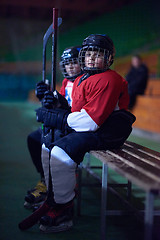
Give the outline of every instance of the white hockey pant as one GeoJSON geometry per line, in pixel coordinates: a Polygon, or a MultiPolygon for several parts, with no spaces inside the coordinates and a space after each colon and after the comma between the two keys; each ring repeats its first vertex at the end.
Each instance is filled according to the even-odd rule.
{"type": "MultiPolygon", "coordinates": [[[[56,203],[62,204],[68,202],[74,198],[75,195],[74,188],[75,190],[76,180],[75,172],[77,165],[69,156],[64,150],[56,146],[55,145],[51,151],[50,164],[52,183],[52,188],[54,195],[54,199],[56,203]]],[[[45,181],[48,189],[49,175],[49,152],[48,147],[47,149],[43,143],[42,148],[42,163],[45,177],[45,181]]]]}

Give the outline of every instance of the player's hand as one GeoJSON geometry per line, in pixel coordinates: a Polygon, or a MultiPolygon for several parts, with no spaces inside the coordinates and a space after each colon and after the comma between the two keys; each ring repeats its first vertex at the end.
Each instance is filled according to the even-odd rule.
{"type": "Polygon", "coordinates": [[[57,103],[56,107],[59,108],[70,110],[70,105],[69,107],[68,102],[65,97],[63,97],[56,89],[53,93],[55,98],[57,99],[57,103]]]}
{"type": "Polygon", "coordinates": [[[36,86],[35,93],[37,97],[41,102],[42,98],[43,100],[44,94],[47,90],[48,89],[48,85],[43,81],[41,81],[37,83],[36,86]]]}
{"type": "Polygon", "coordinates": [[[52,109],[56,107],[57,105],[57,99],[54,95],[52,91],[46,91],[44,95],[43,104],[44,107],[48,109],[52,109]]]}

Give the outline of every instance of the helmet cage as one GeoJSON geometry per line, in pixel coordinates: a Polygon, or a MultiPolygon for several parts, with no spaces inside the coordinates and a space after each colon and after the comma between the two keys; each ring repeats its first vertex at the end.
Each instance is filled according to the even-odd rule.
{"type": "Polygon", "coordinates": [[[81,68],[80,71],[73,75],[74,76],[69,76],[69,75],[66,70],[65,66],[71,64],[79,64],[78,60],[78,56],[77,58],[73,58],[69,57],[71,58],[66,58],[60,61],[59,65],[60,67],[60,69],[64,77],[70,80],[74,80],[75,78],[81,74],[81,68]]]}
{"type": "Polygon", "coordinates": [[[113,62],[113,54],[110,50],[101,48],[97,46],[89,45],[90,46],[86,46],[82,47],[79,53],[79,61],[81,68],[84,72],[87,72],[91,74],[94,74],[103,72],[107,70],[113,62]],[[99,53],[103,53],[103,55],[102,57],[104,62],[103,65],[103,70],[102,68],[94,67],[86,67],[85,60],[86,55],[87,51],[92,51],[97,52],[97,54],[95,58],[95,62],[96,61],[96,57],[99,58],[100,58],[102,54],[99,53]]]}

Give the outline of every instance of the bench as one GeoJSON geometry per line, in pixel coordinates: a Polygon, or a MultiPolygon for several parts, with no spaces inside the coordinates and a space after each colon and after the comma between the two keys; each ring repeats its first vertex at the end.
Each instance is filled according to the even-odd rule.
{"type": "MultiPolygon", "coordinates": [[[[96,175],[89,162],[86,165],[82,163],[79,172],[79,187],[78,208],[78,212],[80,215],[81,188],[83,185],[81,181],[81,172],[84,168],[88,173],[92,175],[96,178],[100,180],[101,184],[101,233],[100,240],[107,240],[106,220],[107,210],[106,204],[107,202],[107,191],[109,187],[108,178],[108,168],[113,170],[128,180],[127,184],[122,184],[122,187],[127,187],[128,191],[128,198],[130,197],[132,188],[130,187],[134,184],[146,192],[145,198],[144,221],[144,240],[152,240],[153,231],[154,213],[154,197],[160,195],[160,153],[132,142],[126,141],[122,148],[117,150],[97,151],[92,151],[88,154],[95,157],[102,162],[102,174],[101,179],[96,175]]],[[[94,165],[93,168],[97,168],[94,165]]]]}
{"type": "Polygon", "coordinates": [[[136,99],[136,104],[132,111],[132,112],[136,117],[136,122],[134,123],[134,127],[140,129],[150,132],[157,133],[159,134],[160,132],[160,126],[159,122],[160,116],[160,111],[158,111],[160,104],[160,79],[158,78],[156,79],[149,79],[146,90],[145,91],[145,95],[138,95],[136,99]]]}
{"type": "Polygon", "coordinates": [[[159,109],[160,103],[160,96],[137,96],[136,105],[133,109],[132,112],[136,117],[136,120],[134,124],[134,127],[140,129],[150,132],[156,133],[160,134],[160,126],[159,122],[160,118],[160,113],[159,109]]]}
{"type": "Polygon", "coordinates": [[[160,79],[158,78],[156,79],[149,79],[148,83],[147,84],[146,90],[145,91],[145,95],[148,96],[159,96],[160,98],[160,79]]]}

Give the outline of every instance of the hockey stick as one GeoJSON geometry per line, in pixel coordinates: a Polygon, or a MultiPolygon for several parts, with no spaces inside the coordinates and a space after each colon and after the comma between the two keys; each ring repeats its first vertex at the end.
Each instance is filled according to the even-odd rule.
{"type": "MultiPolygon", "coordinates": [[[[51,175],[49,170],[49,186],[47,198],[43,204],[41,205],[39,209],[38,209],[28,217],[21,221],[18,226],[20,230],[26,230],[28,229],[37,223],[40,218],[46,214],[46,213],[50,208],[51,207],[49,201],[50,203],[50,200],[53,196],[51,184],[51,175]]],[[[55,88],[56,82],[56,75],[55,71],[56,67],[56,53],[57,35],[57,31],[58,13],[58,9],[53,8],[53,25],[52,44],[52,83],[51,81],[52,86],[52,90],[56,89],[55,88]]]]}
{"type": "MultiPolygon", "coordinates": [[[[43,38],[43,59],[42,74],[42,79],[45,83],[46,75],[46,48],[48,41],[49,38],[54,32],[53,24],[51,24],[47,30],[43,38]]],[[[58,28],[62,23],[62,18],[58,18],[58,28]]]]}
{"type": "Polygon", "coordinates": [[[52,72],[51,87],[51,88],[53,92],[56,88],[56,64],[57,48],[57,25],[58,13],[58,9],[55,9],[54,7],[53,12],[53,24],[54,34],[52,34],[52,72]]]}

